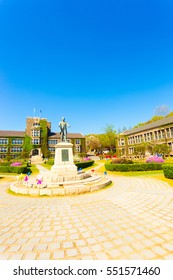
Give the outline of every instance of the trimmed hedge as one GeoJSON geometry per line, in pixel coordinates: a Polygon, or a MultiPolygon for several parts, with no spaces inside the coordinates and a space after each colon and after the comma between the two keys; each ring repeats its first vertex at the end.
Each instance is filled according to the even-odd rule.
{"type": "Polygon", "coordinates": [[[76,162],[75,165],[79,168],[77,169],[82,168],[82,169],[85,168],[92,166],[94,164],[94,160],[87,160],[89,161],[80,162],[76,162]]]}
{"type": "Polygon", "coordinates": [[[4,162],[0,164],[0,166],[10,166],[11,162],[4,162]]]}
{"type": "Polygon", "coordinates": [[[19,174],[24,173],[28,173],[30,171],[31,173],[31,170],[26,167],[28,166],[4,166],[0,165],[0,173],[15,173],[19,174]]]}
{"type": "Polygon", "coordinates": [[[162,164],[164,175],[166,178],[173,179],[173,164],[164,164],[163,166],[162,164]]]}
{"type": "Polygon", "coordinates": [[[133,161],[129,159],[123,158],[113,158],[112,160],[112,164],[133,164],[133,161]]]}
{"type": "Polygon", "coordinates": [[[54,159],[48,159],[48,161],[46,163],[50,165],[54,165],[54,159]]]}
{"type": "MultiPolygon", "coordinates": [[[[75,165],[79,168],[77,169],[81,168],[82,168],[82,169],[93,165],[94,164],[94,160],[90,160],[86,161],[80,162],[75,162],[75,165]]],[[[52,165],[54,164],[54,159],[49,159],[47,162],[47,164],[52,165]]]]}
{"type": "Polygon", "coordinates": [[[162,170],[162,164],[154,163],[149,163],[133,164],[116,164],[106,163],[105,166],[106,170],[113,171],[125,172],[132,171],[145,171],[158,170],[162,170]]]}

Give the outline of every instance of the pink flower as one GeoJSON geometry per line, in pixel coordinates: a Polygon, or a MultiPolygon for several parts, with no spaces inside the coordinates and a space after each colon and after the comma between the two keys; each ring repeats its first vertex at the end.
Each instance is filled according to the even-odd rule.
{"type": "Polygon", "coordinates": [[[149,163],[163,163],[164,161],[162,157],[158,157],[156,154],[155,156],[151,156],[146,159],[146,162],[149,163]]]}
{"type": "Polygon", "coordinates": [[[11,166],[21,166],[23,164],[20,162],[15,162],[10,165],[11,166]]]}

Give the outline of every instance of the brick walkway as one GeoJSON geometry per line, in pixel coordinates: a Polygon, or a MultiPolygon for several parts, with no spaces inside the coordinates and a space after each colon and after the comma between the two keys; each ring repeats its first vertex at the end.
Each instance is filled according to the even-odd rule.
{"type": "Polygon", "coordinates": [[[165,183],[151,179],[120,177],[111,177],[114,183],[113,187],[94,193],[74,197],[40,198],[34,198],[18,196],[13,196],[6,193],[7,183],[0,182],[0,259],[48,260],[49,259],[103,259],[169,259],[173,260],[173,189],[165,183]]]}

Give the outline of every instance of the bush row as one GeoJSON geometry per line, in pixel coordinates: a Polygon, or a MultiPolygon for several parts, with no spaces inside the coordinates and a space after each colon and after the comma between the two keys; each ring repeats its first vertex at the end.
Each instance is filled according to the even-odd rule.
{"type": "Polygon", "coordinates": [[[112,160],[112,164],[131,164],[134,162],[130,159],[122,158],[113,158],[112,160]]]}
{"type": "Polygon", "coordinates": [[[82,169],[93,165],[94,164],[94,160],[87,160],[89,161],[79,162],[75,163],[75,165],[79,168],[77,169],[81,168],[82,168],[82,169]]]}
{"type": "Polygon", "coordinates": [[[162,164],[164,175],[166,178],[173,179],[173,164],[164,164],[163,166],[162,164]]]}
{"type": "Polygon", "coordinates": [[[127,172],[130,171],[145,171],[158,170],[162,170],[162,164],[154,163],[132,164],[112,164],[109,162],[105,164],[105,166],[106,170],[113,171],[127,172]]]}
{"type": "Polygon", "coordinates": [[[19,174],[23,173],[25,174],[29,172],[30,171],[31,173],[31,170],[26,167],[28,166],[0,166],[0,173],[15,173],[19,174]]]}
{"type": "Polygon", "coordinates": [[[10,166],[11,162],[4,162],[0,164],[0,166],[10,166]]]}
{"type": "MultiPolygon", "coordinates": [[[[86,161],[80,162],[75,162],[75,165],[79,168],[77,169],[81,168],[82,168],[82,169],[93,165],[94,164],[94,160],[90,160],[86,161]]],[[[47,162],[47,164],[52,165],[54,164],[54,159],[49,159],[47,162]]]]}

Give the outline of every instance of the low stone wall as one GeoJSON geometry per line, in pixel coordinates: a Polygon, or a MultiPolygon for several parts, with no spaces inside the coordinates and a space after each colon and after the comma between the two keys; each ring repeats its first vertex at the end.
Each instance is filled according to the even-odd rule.
{"type": "Polygon", "coordinates": [[[81,183],[74,185],[66,185],[50,187],[43,186],[42,188],[25,186],[19,186],[15,183],[11,184],[10,189],[13,192],[17,194],[27,195],[34,196],[61,196],[76,195],[93,192],[103,188],[111,183],[111,180],[107,178],[101,178],[101,179],[97,181],[93,181],[93,183],[90,182],[89,184],[85,183],[81,183]]]}

